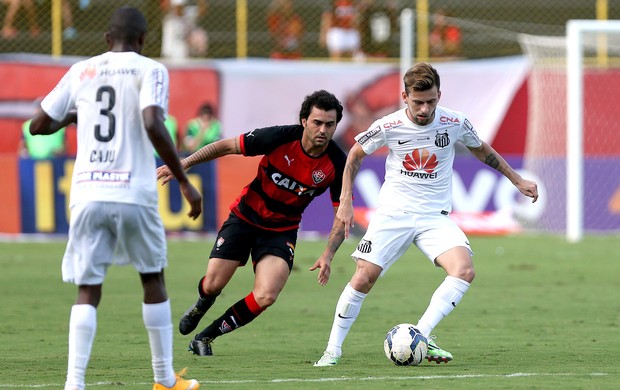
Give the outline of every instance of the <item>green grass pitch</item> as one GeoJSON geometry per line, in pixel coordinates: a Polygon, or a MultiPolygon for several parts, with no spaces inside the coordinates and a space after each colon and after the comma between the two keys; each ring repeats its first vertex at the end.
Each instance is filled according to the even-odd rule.
{"type": "MultiPolygon", "coordinates": [[[[294,270],[278,301],[251,324],[216,340],[213,357],[195,357],[185,349],[190,338],[176,332],[177,319],[196,298],[196,285],[204,270],[212,241],[169,241],[169,266],[166,271],[167,285],[173,308],[175,369],[188,368],[188,377],[199,379],[204,389],[389,389],[400,388],[455,389],[617,389],[620,385],[620,240],[617,236],[587,237],[579,244],[568,244],[562,237],[525,235],[501,237],[471,237],[477,277],[458,307],[434,329],[439,345],[453,353],[455,359],[447,365],[424,362],[418,367],[396,367],[383,354],[384,334],[396,323],[416,322],[428,304],[431,294],[444,277],[443,270],[434,268],[413,246],[376,285],[366,302],[344,345],[340,365],[316,369],[311,363],[320,357],[325,347],[337,299],[355,267],[349,256],[358,238],[347,240],[334,259],[329,284],[322,287],[316,282],[317,273],[307,271],[324,248],[325,241],[298,241],[294,270]]],[[[60,388],[64,385],[69,310],[75,298],[75,286],[63,283],[59,272],[65,242],[25,243],[0,243],[0,389],[60,388]]],[[[98,311],[98,329],[87,374],[87,387],[98,389],[146,389],[152,386],[149,348],[141,317],[141,290],[137,273],[130,267],[112,267],[104,286],[104,295],[98,311]]],[[[252,289],[252,267],[240,268],[200,326],[204,326],[252,289]]]]}

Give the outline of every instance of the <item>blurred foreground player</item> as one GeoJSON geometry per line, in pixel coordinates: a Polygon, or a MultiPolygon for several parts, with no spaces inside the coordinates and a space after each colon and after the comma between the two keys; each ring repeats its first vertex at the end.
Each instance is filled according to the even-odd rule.
{"type": "Polygon", "coordinates": [[[153,389],[199,389],[198,381],[184,379],[173,370],[171,309],[166,290],[163,270],[167,265],[165,232],[158,211],[157,188],[153,147],[170,168],[180,185],[182,193],[191,206],[188,216],[194,219],[201,215],[202,196],[189,182],[176,154],[174,146],[164,124],[164,117],[167,110],[169,81],[167,69],[161,64],[141,55],[147,28],[146,20],[138,9],[123,6],[113,13],[105,36],[109,51],[73,65],[54,89],[44,98],[29,127],[32,134],[51,134],[70,123],[77,123],[78,145],[71,190],[71,213],[69,237],[62,265],[63,280],[78,285],[78,296],[70,315],[68,367],[65,390],[84,389],[86,371],[97,327],[97,310],[102,294],[102,286],[108,267],[113,264],[132,264],[139,272],[144,292],[142,310],[143,321],[148,332],[154,381],[153,389]]]}

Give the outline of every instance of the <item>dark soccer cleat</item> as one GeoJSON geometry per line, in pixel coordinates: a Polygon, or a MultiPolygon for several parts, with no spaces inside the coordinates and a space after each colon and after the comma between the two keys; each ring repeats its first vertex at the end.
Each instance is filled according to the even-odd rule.
{"type": "Polygon", "coordinates": [[[213,340],[209,338],[205,337],[205,338],[199,340],[195,339],[192,339],[189,344],[188,349],[190,351],[195,355],[204,356],[212,356],[213,354],[211,344],[213,340]]]}
{"type": "Polygon", "coordinates": [[[190,333],[195,330],[206,311],[200,308],[206,306],[206,302],[204,298],[200,297],[195,304],[190,307],[183,315],[180,320],[179,325],[179,330],[182,335],[186,335],[190,333]]]}

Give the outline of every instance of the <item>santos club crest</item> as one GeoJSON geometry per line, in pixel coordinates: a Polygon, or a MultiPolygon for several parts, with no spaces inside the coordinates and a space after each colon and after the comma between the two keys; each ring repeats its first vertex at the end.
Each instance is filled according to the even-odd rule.
{"type": "Polygon", "coordinates": [[[448,136],[447,130],[445,133],[441,133],[437,132],[435,140],[435,145],[442,148],[448,146],[450,143],[449,134],[448,136]]]}

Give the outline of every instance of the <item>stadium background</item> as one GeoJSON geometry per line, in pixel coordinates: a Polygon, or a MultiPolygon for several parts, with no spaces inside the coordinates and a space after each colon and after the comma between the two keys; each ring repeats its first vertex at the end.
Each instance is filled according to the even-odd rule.
{"type": "MultiPolygon", "coordinates": [[[[355,84],[355,74],[372,75],[369,83],[362,78],[345,99],[349,110],[351,96],[363,98],[379,89],[387,96],[396,99],[400,82],[398,72],[399,38],[398,23],[393,23],[387,46],[388,57],[367,59],[364,63],[346,61],[336,64],[328,60],[326,50],[319,45],[320,15],[329,2],[293,0],[297,12],[303,20],[302,59],[298,61],[274,61],[269,59],[273,45],[266,27],[267,10],[272,0],[206,0],[207,11],[198,23],[208,33],[209,43],[206,55],[181,61],[164,61],[171,70],[171,111],[182,124],[193,115],[199,103],[206,100],[215,103],[224,121],[225,135],[233,135],[260,126],[295,120],[297,101],[311,90],[294,91],[305,87],[314,88],[318,77],[330,88],[335,78],[351,77],[350,84],[355,84]],[[243,95],[242,89],[254,85],[253,93],[261,89],[252,83],[268,74],[282,80],[266,99],[243,95]],[[274,112],[261,119],[249,113],[251,106],[262,104],[274,112]],[[278,98],[294,102],[294,108],[281,115],[278,98]]],[[[39,32],[35,37],[30,32],[26,13],[22,7],[16,17],[17,34],[0,39],[0,81],[5,87],[0,93],[0,125],[4,134],[0,143],[0,165],[6,189],[0,195],[4,204],[15,204],[0,222],[0,233],[64,233],[67,227],[67,178],[72,168],[71,154],[75,151],[75,132],[68,132],[68,156],[50,161],[34,161],[18,157],[17,145],[21,136],[21,124],[32,112],[32,101],[48,91],[72,63],[81,57],[95,55],[105,49],[102,37],[110,12],[118,6],[130,4],[143,10],[151,24],[144,55],[160,58],[163,11],[159,0],[67,0],[72,10],[76,35],[70,39],[64,36],[60,10],[61,0],[34,1],[39,32]]],[[[611,0],[486,1],[480,0],[457,1],[441,0],[375,0],[377,4],[394,6],[398,13],[405,8],[417,9],[417,60],[430,60],[439,64],[441,74],[462,84],[475,71],[478,78],[488,77],[480,69],[491,64],[489,69],[506,68],[501,76],[505,79],[504,114],[493,127],[492,145],[518,168],[523,166],[528,123],[528,80],[521,64],[522,53],[518,34],[564,36],[568,19],[617,19],[620,13],[620,7],[613,7],[611,0]],[[429,58],[424,39],[433,12],[441,8],[450,10],[452,22],[462,30],[462,55],[458,58],[429,58]]],[[[166,205],[160,205],[167,230],[214,231],[226,214],[227,207],[255,169],[253,159],[227,158],[194,172],[205,194],[205,216],[194,225],[183,220],[183,207],[175,190],[160,194],[166,205]]],[[[460,221],[468,232],[493,234],[518,231],[522,226],[498,211],[515,196],[506,192],[503,199],[491,199],[492,193],[506,186],[489,176],[485,167],[464,157],[458,164],[468,196],[456,197],[461,204],[474,199],[476,183],[484,177],[491,184],[482,196],[489,199],[471,214],[460,213],[460,221]]],[[[331,216],[320,212],[326,202],[314,202],[319,205],[308,211],[314,216],[302,230],[324,232],[331,225],[331,216]]],[[[593,225],[594,230],[620,229],[620,201],[611,199],[608,207],[600,212],[606,219],[603,227],[593,225]]],[[[612,149],[617,145],[617,127],[606,127],[606,139],[596,143],[612,149]]],[[[376,177],[381,178],[382,166],[380,157],[369,162],[376,177]]],[[[373,202],[362,202],[357,209],[371,212],[373,202]]],[[[602,197],[609,198],[617,188],[609,184],[602,197]]],[[[480,84],[470,88],[477,95],[489,86],[480,84]]],[[[449,95],[446,91],[453,82],[443,82],[444,102],[449,95]]],[[[7,5],[1,4],[0,17],[4,18],[7,5]]],[[[616,165],[619,152],[612,150],[616,165]]],[[[377,184],[372,178],[365,185],[377,184]]],[[[365,217],[357,224],[363,228],[365,217]]],[[[561,202],[549,202],[561,208],[561,202]]],[[[364,130],[348,124],[355,131],[364,130]]],[[[547,226],[534,226],[545,231],[547,226]]],[[[480,132],[480,121],[475,121],[480,132]]]]}
{"type": "MultiPolygon", "coordinates": [[[[565,22],[570,19],[619,19],[620,8],[615,0],[522,0],[518,1],[458,0],[375,0],[375,4],[392,6],[399,11],[405,8],[415,9],[421,6],[431,13],[440,8],[449,10],[455,23],[463,30],[463,58],[481,58],[522,54],[517,38],[518,33],[559,36],[565,34],[565,22]]],[[[203,0],[206,4],[206,12],[197,23],[208,32],[209,42],[208,58],[227,58],[236,57],[241,49],[249,57],[269,57],[272,46],[266,23],[267,10],[272,0],[203,0]],[[244,50],[237,47],[239,30],[247,37],[247,46],[244,50]],[[239,28],[240,24],[247,24],[247,29],[239,28]]],[[[144,55],[159,58],[161,45],[161,29],[163,14],[160,0],[67,0],[70,4],[77,33],[76,39],[63,39],[61,55],[91,56],[100,52],[102,32],[106,29],[107,17],[113,9],[126,4],[135,6],[144,11],[149,23],[150,33],[144,55]]],[[[0,43],[0,53],[20,52],[52,54],[52,3],[57,0],[33,0],[36,5],[36,18],[41,32],[35,39],[28,34],[28,24],[24,7],[20,9],[16,18],[19,33],[13,40],[2,39],[0,43]]],[[[294,5],[304,24],[302,51],[306,58],[326,58],[328,53],[319,44],[319,27],[322,12],[331,0],[293,0],[294,5]]],[[[390,57],[395,58],[399,57],[398,24],[391,33],[390,57]]],[[[4,18],[6,6],[0,6],[0,17],[4,18]]],[[[188,4],[194,3],[201,0],[188,0],[188,4]]]]}

